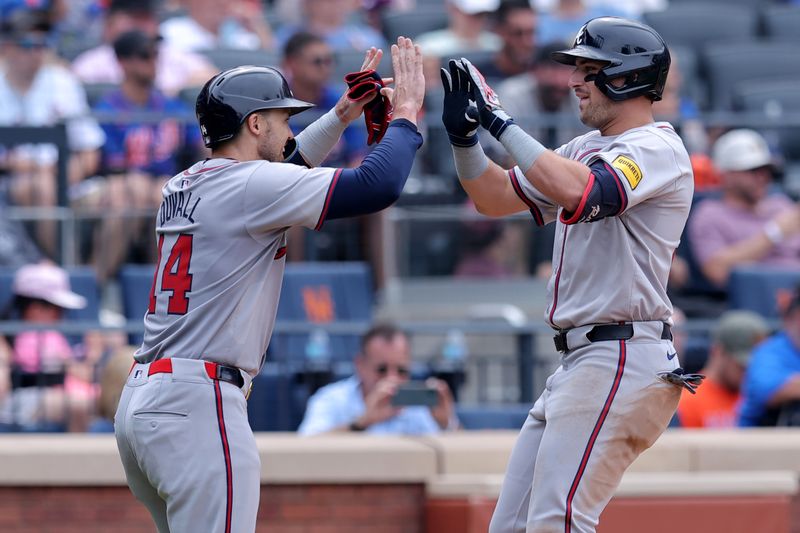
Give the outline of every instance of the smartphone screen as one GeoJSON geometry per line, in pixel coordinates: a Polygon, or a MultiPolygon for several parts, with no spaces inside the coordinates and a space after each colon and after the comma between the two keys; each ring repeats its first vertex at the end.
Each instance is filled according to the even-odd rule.
{"type": "Polygon", "coordinates": [[[436,390],[428,387],[423,383],[406,383],[398,388],[397,392],[392,398],[392,405],[397,406],[427,406],[431,407],[438,404],[438,395],[436,390]]]}

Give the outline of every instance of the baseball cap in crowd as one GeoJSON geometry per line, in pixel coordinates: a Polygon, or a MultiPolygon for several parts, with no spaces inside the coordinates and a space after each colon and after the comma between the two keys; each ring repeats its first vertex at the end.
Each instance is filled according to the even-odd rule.
{"type": "Polygon", "coordinates": [[[154,57],[157,52],[158,44],[162,37],[158,36],[152,36],[140,30],[131,30],[121,34],[114,40],[113,45],[115,54],[118,59],[136,58],[147,59],[154,57]]]}
{"type": "Polygon", "coordinates": [[[475,14],[493,12],[497,10],[500,4],[500,0],[449,0],[449,2],[459,10],[467,14],[473,15],[475,14]]]}
{"type": "Polygon", "coordinates": [[[32,264],[24,266],[17,270],[12,285],[12,291],[16,295],[43,300],[65,309],[83,309],[87,303],[84,297],[71,291],[68,273],[63,269],[53,264],[32,264]]]}
{"type": "Polygon", "coordinates": [[[759,315],[750,311],[737,310],[725,312],[720,318],[713,332],[713,340],[718,344],[729,354],[746,367],[750,359],[752,349],[769,334],[769,327],[764,319],[759,315]]]}
{"type": "Polygon", "coordinates": [[[718,138],[712,149],[712,156],[715,167],[721,171],[746,171],[768,166],[774,166],[773,158],[768,145],[763,136],[754,130],[746,129],[737,129],[728,132],[718,138]]]}

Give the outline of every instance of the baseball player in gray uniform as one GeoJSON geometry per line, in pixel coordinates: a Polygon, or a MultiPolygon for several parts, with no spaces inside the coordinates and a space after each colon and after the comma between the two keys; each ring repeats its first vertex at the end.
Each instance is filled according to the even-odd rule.
{"type": "MultiPolygon", "coordinates": [[[[280,72],[269,67],[239,67],[221,73],[207,82],[197,99],[197,114],[206,145],[212,149],[211,157],[172,177],[164,188],[156,229],[159,256],[146,315],[144,341],[138,350],[115,417],[115,432],[129,487],[150,511],[159,532],[254,532],[260,492],[260,459],[247,417],[246,396],[253,376],[259,372],[273,328],[284,271],[287,228],[298,225],[319,229],[327,219],[362,215],[386,208],[399,197],[421,140],[415,121],[423,100],[424,83],[420,50],[410,40],[401,37],[391,50],[395,87],[390,90],[375,76],[360,91],[392,102],[394,115],[381,141],[359,167],[352,169],[310,168],[321,162],[349,123],[360,115],[368,99],[354,101],[343,98],[334,108],[293,139],[287,119],[312,105],[295,99],[280,72]]],[[[382,51],[369,50],[362,71],[372,71],[380,61],[382,51]]]]}
{"type": "Polygon", "coordinates": [[[575,66],[569,84],[579,99],[580,119],[594,130],[551,152],[513,123],[478,70],[465,59],[451,60],[442,73],[445,95],[443,119],[451,140],[460,181],[480,212],[497,217],[529,209],[537,225],[556,223],[553,274],[548,284],[547,322],[556,330],[555,346],[562,355],[560,367],[547,379],[545,389],[532,408],[512,453],[489,532],[591,533],[627,467],[661,435],[675,412],[682,388],[693,390],[702,378],[682,372],[671,341],[671,304],[665,291],[672,257],[687,218],[693,193],[693,176],[687,151],[670,123],[653,121],[652,102],[660,99],[671,61],[665,42],[654,30],[638,22],[603,16],[582,26],[572,48],[552,54],[555,61],[575,66]],[[478,123],[503,144],[518,165],[507,172],[487,159],[476,139],[478,123]]]}

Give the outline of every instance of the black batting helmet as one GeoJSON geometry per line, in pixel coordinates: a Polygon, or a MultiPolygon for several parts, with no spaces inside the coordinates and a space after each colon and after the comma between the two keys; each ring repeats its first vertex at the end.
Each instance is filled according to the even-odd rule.
{"type": "Polygon", "coordinates": [[[628,19],[613,17],[599,17],[589,21],[581,27],[574,41],[572,48],[555,52],[551,55],[552,59],[560,63],[574,65],[578,57],[607,63],[593,79],[603,94],[613,101],[621,101],[643,95],[654,101],[660,101],[670,66],[670,54],[666,44],[659,34],[647,25],[628,19]],[[610,80],[625,77],[624,85],[618,87],[611,85],[610,80]]]}
{"type": "Polygon", "coordinates": [[[210,147],[234,137],[248,115],[256,111],[271,109],[288,109],[292,115],[303,111],[315,105],[294,98],[287,81],[280,72],[271,67],[251,66],[240,66],[217,74],[206,83],[197,97],[196,106],[196,113],[200,126],[205,146],[210,147]]]}

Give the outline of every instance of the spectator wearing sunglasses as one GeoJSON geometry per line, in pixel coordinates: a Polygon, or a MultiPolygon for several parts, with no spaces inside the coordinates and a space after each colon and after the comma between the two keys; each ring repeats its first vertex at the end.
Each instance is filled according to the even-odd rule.
{"type": "Polygon", "coordinates": [[[109,215],[101,224],[94,248],[93,261],[102,280],[113,276],[121,262],[151,262],[156,259],[148,255],[153,246],[149,239],[152,232],[143,230],[162,201],[161,188],[166,179],[175,174],[184,159],[194,159],[203,151],[200,130],[192,119],[192,110],[180,100],[166,96],[155,86],[160,39],[140,30],[131,30],[120,35],[113,44],[117,60],[123,71],[123,80],[119,88],[113,89],[102,97],[94,109],[102,118],[102,124],[107,140],[102,150],[102,169],[106,177],[104,191],[95,199],[109,215]],[[115,216],[133,210],[141,211],[145,218],[123,218],[115,216]],[[157,121],[147,120],[148,116],[162,117],[157,121]],[[125,117],[124,122],[113,121],[117,117],[125,117]]]}
{"type": "Polygon", "coordinates": [[[504,0],[492,15],[493,25],[493,30],[501,38],[501,47],[495,55],[487,60],[474,63],[487,80],[496,79],[501,79],[526,73],[532,65],[536,48],[537,15],[528,0],[504,0]]]}
{"type": "MultiPolygon", "coordinates": [[[[296,135],[307,125],[333,108],[341,96],[341,87],[337,84],[342,84],[344,80],[332,80],[336,58],[333,51],[323,38],[310,33],[300,32],[290,38],[283,50],[282,72],[290,83],[294,97],[314,104],[316,107],[302,114],[297,114],[290,118],[290,125],[296,135]]],[[[331,151],[323,164],[327,166],[340,167],[358,166],[366,153],[366,131],[361,120],[348,126],[337,145],[331,151]]]]}
{"type": "MultiPolygon", "coordinates": [[[[154,0],[110,0],[105,15],[103,26],[103,42],[98,45],[83,52],[74,59],[71,66],[73,71],[84,84],[120,84],[123,78],[123,70],[117,59],[113,46],[114,41],[123,33],[136,29],[155,37],[159,33],[158,3],[154,0]]],[[[201,54],[186,50],[162,40],[158,42],[159,53],[156,59],[156,86],[167,95],[175,96],[183,89],[194,86],[200,86],[219,70],[201,54]]]]}
{"type": "Polygon", "coordinates": [[[428,379],[427,384],[438,392],[438,403],[432,407],[419,406],[397,407],[392,404],[392,398],[400,386],[410,380],[411,359],[409,338],[401,329],[389,324],[377,324],[362,336],[360,353],[355,358],[356,373],[348,378],[328,385],[318,390],[309,400],[304,418],[298,430],[300,434],[309,435],[332,432],[367,432],[373,434],[399,434],[412,435],[427,434],[454,429],[458,426],[452,394],[446,383],[437,379],[428,379]]]}
{"type": "MultiPolygon", "coordinates": [[[[342,89],[335,84],[344,80],[332,80],[336,57],[330,45],[320,36],[305,32],[300,32],[293,35],[287,42],[283,50],[282,71],[290,83],[295,98],[315,104],[314,108],[290,117],[290,128],[296,134],[334,107],[341,95],[342,89]]],[[[379,254],[364,246],[362,235],[378,231],[380,213],[359,218],[334,220],[326,224],[326,233],[308,232],[303,228],[295,227],[290,229],[290,239],[293,244],[290,248],[289,256],[290,260],[357,261],[371,260],[374,266],[380,261],[379,254]]],[[[358,166],[367,152],[366,130],[363,121],[356,121],[347,127],[324,161],[325,166],[348,168],[358,166]]]]}

